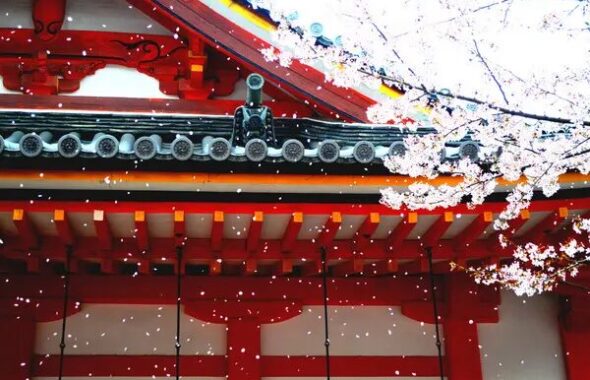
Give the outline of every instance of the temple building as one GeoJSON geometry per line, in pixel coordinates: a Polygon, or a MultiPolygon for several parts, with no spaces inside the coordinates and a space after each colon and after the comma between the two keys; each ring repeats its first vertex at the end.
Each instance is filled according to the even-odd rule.
{"type": "MultiPolygon", "coordinates": [[[[369,124],[365,110],[377,100],[397,94],[389,87],[345,89],[326,82],[320,68],[294,62],[288,68],[266,60],[260,50],[272,45],[273,22],[244,2],[223,0],[11,0],[0,6],[0,380],[92,379],[291,380],[345,379],[582,380],[590,378],[585,344],[590,338],[590,301],[585,289],[564,285],[551,294],[525,299],[497,288],[477,285],[464,273],[451,271],[450,261],[466,264],[505,262],[512,253],[500,246],[492,222],[505,205],[506,182],[488,202],[471,210],[464,204],[452,208],[418,211],[390,209],[379,203],[381,188],[405,188],[414,179],[390,173],[383,165],[384,156],[404,153],[403,137],[411,133],[429,133],[427,128],[412,132],[403,126],[369,124]]],[[[573,217],[590,212],[587,177],[569,173],[561,178],[562,190],[552,200],[538,196],[509,229],[514,240],[545,242],[565,238],[573,217]]],[[[478,155],[478,142],[464,140],[440,152],[449,160],[478,155]]],[[[590,285],[588,273],[582,273],[577,282],[590,285]]],[[[435,181],[457,184],[458,178],[447,177],[435,181]]]]}

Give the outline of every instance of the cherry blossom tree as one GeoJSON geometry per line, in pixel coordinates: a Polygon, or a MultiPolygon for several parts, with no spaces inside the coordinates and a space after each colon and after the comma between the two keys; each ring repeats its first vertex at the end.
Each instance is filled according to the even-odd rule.
{"type": "MultiPolygon", "coordinates": [[[[500,181],[511,183],[505,208],[495,221],[495,229],[509,229],[509,222],[529,206],[535,190],[551,198],[560,188],[559,177],[566,172],[590,173],[590,31],[590,0],[473,0],[377,1],[347,0],[299,1],[251,0],[254,6],[264,8],[279,25],[274,36],[276,47],[262,51],[266,58],[287,66],[295,59],[322,69],[327,79],[339,86],[376,90],[385,85],[395,90],[400,96],[384,97],[366,112],[374,123],[399,123],[409,116],[414,122],[405,124],[406,128],[430,132],[410,135],[399,153],[386,158],[385,165],[392,172],[413,177],[417,180],[404,191],[382,189],[382,203],[392,208],[427,209],[452,206],[465,201],[472,206],[482,204],[498,187],[500,181]],[[445,146],[456,146],[465,141],[474,141],[480,149],[457,160],[445,160],[441,153],[445,146]],[[458,185],[434,185],[424,180],[439,176],[458,176],[462,179],[458,185]]],[[[576,274],[579,267],[589,261],[588,230],[589,220],[574,221],[576,237],[550,245],[527,244],[514,246],[514,260],[508,265],[464,269],[484,284],[501,284],[521,294],[531,295],[552,289],[558,282],[576,274]]]]}

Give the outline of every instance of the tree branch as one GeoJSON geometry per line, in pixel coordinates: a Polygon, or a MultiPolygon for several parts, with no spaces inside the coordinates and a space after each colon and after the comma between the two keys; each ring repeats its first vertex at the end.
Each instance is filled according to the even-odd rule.
{"type": "Polygon", "coordinates": [[[493,71],[491,69],[487,62],[482,55],[480,51],[476,40],[474,38],[473,41],[475,49],[475,53],[476,55],[484,66],[493,80],[497,86],[504,100],[508,106],[509,102],[505,93],[505,92],[493,71]]]}

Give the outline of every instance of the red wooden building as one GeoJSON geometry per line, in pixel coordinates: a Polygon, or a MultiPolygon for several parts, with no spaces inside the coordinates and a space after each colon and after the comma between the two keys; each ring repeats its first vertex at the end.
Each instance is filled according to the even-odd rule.
{"type": "MultiPolygon", "coordinates": [[[[226,0],[14,0],[0,5],[0,72],[3,82],[0,106],[0,379],[162,379],[179,375],[185,379],[278,380],[326,378],[324,301],[328,304],[331,378],[378,379],[441,378],[432,301],[436,301],[442,344],[442,371],[449,380],[508,379],[590,379],[583,343],[589,339],[590,303],[585,291],[565,285],[543,298],[522,299],[490,287],[479,287],[461,273],[450,272],[449,261],[471,264],[508,260],[511,253],[500,248],[491,224],[504,205],[502,192],[511,184],[502,184],[495,197],[480,207],[415,212],[389,209],[379,204],[379,190],[387,186],[406,187],[411,179],[388,173],[381,163],[384,155],[397,153],[404,128],[366,124],[366,108],[380,97],[393,94],[389,88],[347,90],[325,83],[318,69],[298,63],[286,68],[265,60],[259,50],[270,45],[273,25],[242,4],[226,0]],[[259,105],[256,75],[264,77],[263,100],[259,105]]],[[[570,174],[561,177],[562,191],[551,201],[539,196],[509,229],[513,239],[542,242],[565,238],[572,218],[590,211],[586,176],[570,174]]],[[[468,152],[467,141],[445,151],[449,160],[468,152]]],[[[585,272],[577,281],[589,283],[585,272]]],[[[451,183],[454,177],[436,180],[451,183]]]]}

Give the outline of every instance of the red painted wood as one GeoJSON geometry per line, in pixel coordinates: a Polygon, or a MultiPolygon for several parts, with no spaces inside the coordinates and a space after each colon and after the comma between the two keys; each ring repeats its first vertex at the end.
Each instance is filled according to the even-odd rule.
{"type": "Polygon", "coordinates": [[[332,266],[332,274],[336,276],[343,276],[345,277],[350,275],[354,275],[361,274],[364,269],[364,260],[355,258],[355,259],[348,260],[343,263],[332,266]]]}
{"type": "Polygon", "coordinates": [[[558,228],[556,227],[568,217],[568,209],[565,207],[561,207],[557,210],[556,210],[547,216],[528,231],[526,232],[525,237],[528,241],[535,242],[546,242],[550,234],[558,228]]]}
{"type": "Polygon", "coordinates": [[[56,209],[58,210],[54,210],[53,217],[53,221],[56,227],[58,234],[58,236],[62,243],[66,245],[73,245],[75,240],[74,235],[69,222],[67,215],[65,211],[61,209],[56,209]]]}
{"type": "Polygon", "coordinates": [[[112,235],[108,221],[105,214],[104,210],[93,210],[93,220],[97,236],[98,245],[101,250],[112,250],[112,235]]]}
{"type": "MultiPolygon", "coordinates": [[[[320,278],[308,278],[303,281],[285,277],[270,278],[256,277],[218,277],[186,276],[183,280],[183,300],[187,305],[194,301],[210,301],[214,299],[251,301],[264,300],[296,300],[306,305],[322,305],[323,301],[320,278]]],[[[176,304],[176,279],[172,276],[144,276],[114,275],[108,276],[73,274],[71,278],[71,299],[84,303],[149,304],[176,304]]],[[[385,277],[377,278],[364,278],[361,282],[354,278],[332,278],[328,283],[331,305],[400,305],[404,302],[423,299],[428,283],[424,276],[406,276],[402,278],[385,277]]],[[[12,302],[17,297],[36,299],[61,299],[63,295],[63,281],[58,275],[3,275],[3,285],[0,289],[0,297],[12,302]]]]}
{"type": "Polygon", "coordinates": [[[342,216],[340,212],[332,212],[329,218],[323,227],[317,239],[320,245],[325,247],[330,248],[333,243],[334,236],[336,235],[339,229],[342,222],[342,216]]]}
{"type": "Polygon", "coordinates": [[[32,14],[35,30],[35,37],[43,41],[49,41],[55,38],[60,31],[64,20],[66,5],[66,0],[35,0],[33,4],[33,10],[32,14]]]}
{"type": "Polygon", "coordinates": [[[482,234],[489,226],[493,221],[493,212],[485,211],[478,215],[469,225],[469,226],[459,233],[454,239],[456,248],[461,252],[465,252],[474,241],[479,238],[482,234]]]}
{"type": "Polygon", "coordinates": [[[135,235],[136,244],[139,251],[144,252],[149,249],[149,241],[147,227],[146,215],[144,211],[140,210],[136,210],[134,213],[135,235]]]}
{"type": "Polygon", "coordinates": [[[375,212],[371,212],[363,222],[356,234],[367,239],[370,238],[378,227],[381,221],[380,214],[375,212]]]}
{"type": "Polygon", "coordinates": [[[287,227],[282,239],[281,249],[286,252],[292,250],[294,244],[301,229],[303,221],[303,213],[299,212],[293,212],[290,219],[287,227]]]}
{"type": "MultiPolygon", "coordinates": [[[[411,377],[417,377],[438,376],[439,374],[437,358],[428,356],[381,356],[331,356],[331,375],[335,377],[379,377],[394,378],[398,376],[411,377]]],[[[293,376],[298,377],[325,377],[325,358],[321,356],[294,356],[288,357],[264,356],[262,360],[262,376],[283,377],[293,376]]]]}
{"type": "Polygon", "coordinates": [[[223,236],[224,219],[224,215],[223,211],[213,211],[213,218],[211,234],[211,248],[216,251],[220,250],[223,236]]]}
{"type": "Polygon", "coordinates": [[[262,228],[263,220],[264,222],[264,214],[260,211],[256,211],[253,216],[250,225],[247,238],[246,245],[246,250],[249,252],[254,252],[258,250],[262,228]]]}
{"type": "MultiPolygon", "coordinates": [[[[63,209],[69,212],[91,212],[95,209],[100,209],[106,212],[132,213],[138,210],[143,210],[149,207],[149,211],[155,213],[170,213],[177,209],[181,209],[188,213],[212,213],[216,211],[223,211],[227,213],[247,213],[252,214],[256,211],[261,211],[267,214],[291,214],[296,210],[305,214],[329,214],[336,211],[344,215],[366,215],[371,212],[377,212],[382,215],[393,216],[399,215],[407,210],[393,210],[380,204],[336,203],[268,203],[243,202],[239,203],[205,202],[181,202],[177,201],[161,202],[144,202],[134,201],[130,202],[120,201],[116,203],[109,201],[94,201],[90,202],[76,201],[57,201],[37,200],[33,203],[26,201],[14,201],[0,200],[0,211],[11,212],[16,208],[27,211],[52,212],[57,208],[63,209]]],[[[575,198],[571,199],[555,199],[534,201],[528,211],[533,212],[554,210],[564,203],[569,204],[571,209],[579,209],[590,208],[590,198],[575,198]]],[[[488,202],[471,209],[464,203],[445,210],[455,213],[480,213],[485,211],[500,212],[506,206],[506,202],[488,202]]],[[[419,214],[413,213],[417,219],[420,215],[441,215],[441,210],[420,210],[419,214]]],[[[515,221],[514,226],[518,227],[528,221],[529,215],[525,215],[515,221]]]]}
{"type": "Polygon", "coordinates": [[[260,332],[260,325],[257,319],[244,317],[239,319],[235,318],[231,319],[227,322],[227,380],[243,380],[260,379],[261,375],[260,357],[261,353],[260,332]]]}
{"type": "Polygon", "coordinates": [[[18,232],[19,237],[18,246],[26,249],[30,248],[37,247],[39,243],[39,237],[34,228],[27,214],[23,209],[14,209],[12,212],[12,221],[16,227],[18,232]]]}
{"type": "Polygon", "coordinates": [[[323,74],[312,68],[299,63],[295,63],[289,67],[282,67],[273,62],[266,62],[259,49],[270,47],[267,43],[246,31],[237,25],[199,1],[159,0],[127,0],[133,5],[172,30],[180,27],[183,33],[202,39],[207,43],[240,62],[249,70],[260,73],[271,83],[295,94],[300,98],[307,99],[315,106],[326,111],[334,117],[358,121],[368,121],[365,110],[375,102],[357,92],[338,88],[334,85],[325,82],[323,74]],[[318,83],[322,83],[322,87],[318,90],[318,83]]]}
{"type": "Polygon", "coordinates": [[[453,213],[450,211],[445,211],[424,234],[421,239],[423,242],[425,247],[432,247],[438,244],[440,238],[441,238],[452,223],[454,219],[453,213]]]}
{"type": "MultiPolygon", "coordinates": [[[[444,342],[449,379],[458,380],[482,380],[483,376],[481,367],[477,328],[477,322],[481,321],[476,317],[482,306],[478,293],[473,291],[475,287],[473,281],[464,274],[455,274],[447,276],[445,285],[446,309],[446,317],[443,322],[444,342]]],[[[497,315],[497,311],[492,309],[493,314],[497,315]]],[[[497,310],[497,303],[493,307],[497,310]]]]}
{"type": "Polygon", "coordinates": [[[403,218],[400,222],[391,232],[389,236],[386,240],[386,246],[388,251],[393,253],[397,255],[400,247],[405,239],[411,232],[415,226],[418,220],[418,214],[411,211],[408,215],[403,218]]]}
{"type": "MultiPolygon", "coordinates": [[[[150,355],[145,356],[131,355],[102,355],[96,356],[66,355],[64,370],[65,376],[86,376],[90,373],[94,376],[170,376],[174,376],[174,356],[150,355]]],[[[437,358],[430,356],[333,356],[330,361],[333,376],[352,377],[356,376],[377,377],[434,377],[439,375],[437,358]]],[[[325,364],[323,356],[263,356],[259,359],[260,377],[318,377],[325,376],[325,364]]],[[[203,356],[181,355],[181,376],[199,376],[226,377],[226,368],[232,364],[222,356],[203,356]]],[[[33,376],[55,377],[58,371],[59,359],[58,355],[36,355],[34,361],[33,376]]],[[[242,376],[244,371],[237,370],[231,375],[242,376]]],[[[254,377],[235,377],[235,379],[257,379],[254,377]]]]}
{"type": "Polygon", "coordinates": [[[387,259],[384,260],[368,264],[365,265],[364,272],[365,274],[377,276],[384,275],[389,275],[397,272],[399,268],[398,265],[398,261],[394,259],[387,259]]]}
{"type": "Polygon", "coordinates": [[[16,380],[29,380],[32,376],[32,361],[34,349],[35,335],[35,322],[31,316],[24,316],[18,319],[11,316],[0,316],[0,336],[2,336],[2,342],[0,345],[0,372],[3,379],[16,380]]]}
{"type": "MultiPolygon", "coordinates": [[[[86,377],[91,373],[93,377],[126,376],[175,376],[175,357],[159,355],[91,355],[87,356],[75,355],[66,355],[64,362],[64,375],[86,377]]],[[[226,372],[226,359],[222,356],[198,355],[181,355],[181,375],[186,376],[200,376],[223,377],[226,372]]],[[[34,360],[33,376],[56,377],[59,369],[59,355],[37,355],[34,360]]]]}

